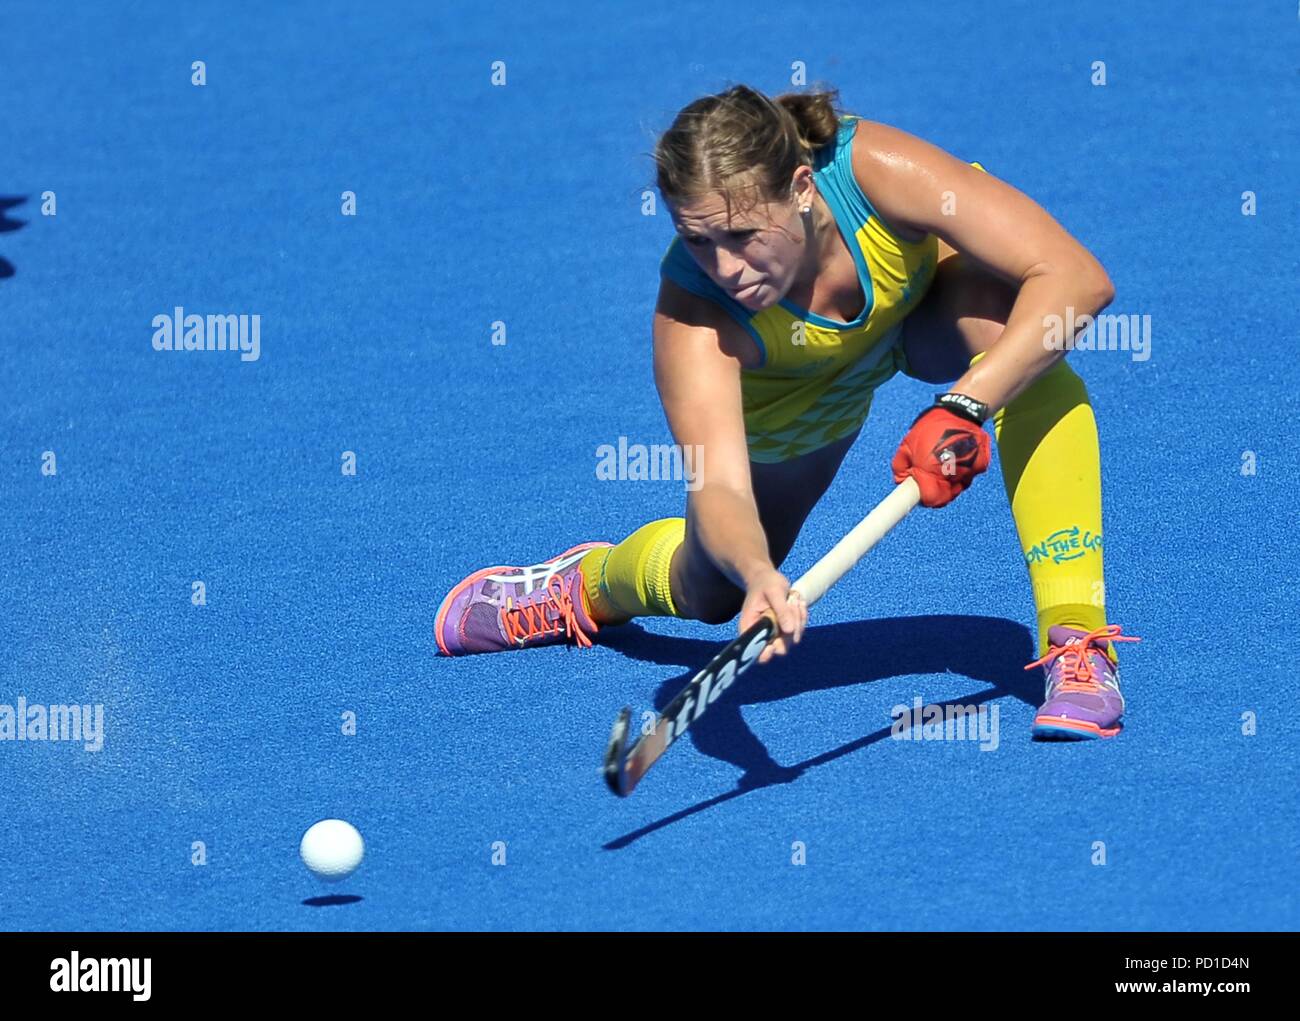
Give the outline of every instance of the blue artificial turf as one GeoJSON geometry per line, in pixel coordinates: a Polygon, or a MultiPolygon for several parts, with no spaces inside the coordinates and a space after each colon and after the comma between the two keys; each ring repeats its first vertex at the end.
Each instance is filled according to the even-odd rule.
{"type": "MultiPolygon", "coordinates": [[[[0,702],[103,704],[104,747],[0,741],[0,923],[15,929],[735,928],[828,929],[1293,929],[1297,927],[1295,457],[1288,438],[1297,415],[1297,15],[1284,4],[822,3],[798,15],[772,2],[710,10],[671,1],[611,14],[603,4],[311,4],[311,17],[269,5],[9,5],[0,26],[6,128],[0,155],[0,620],[0,702]],[[1141,644],[1123,649],[1128,726],[1115,741],[1031,743],[1041,675],[1020,669],[1032,656],[1032,602],[996,467],[947,510],[916,512],[820,604],[798,654],[747,676],[624,802],[610,797],[596,768],[617,710],[661,706],[735,629],[654,618],[603,633],[600,646],[448,660],[434,656],[431,617],[449,585],[487,563],[527,563],[682,511],[680,483],[598,481],[594,453],[601,443],[670,441],[650,376],[650,318],[671,223],[644,207],[653,138],[690,99],[740,81],[779,93],[795,60],[842,90],[845,108],[917,133],[1023,188],[1100,256],[1118,287],[1111,311],[1151,315],[1152,353],[1076,352],[1102,433],[1109,611],[1141,644]],[[174,309],[261,315],[261,357],[154,351],[151,319],[174,309]],[[366,864],[336,891],[361,899],[324,907],[295,850],[306,826],[330,815],[351,820],[368,839],[366,864]],[[918,698],[998,709],[998,744],[889,740],[890,708],[918,698]],[[340,215],[342,192],[356,192],[357,216],[340,215]],[[207,85],[190,84],[194,60],[206,61],[207,85]]],[[[932,389],[900,376],[879,393],[870,421],[786,565],[794,578],[889,487],[888,457],[932,389]]]]}

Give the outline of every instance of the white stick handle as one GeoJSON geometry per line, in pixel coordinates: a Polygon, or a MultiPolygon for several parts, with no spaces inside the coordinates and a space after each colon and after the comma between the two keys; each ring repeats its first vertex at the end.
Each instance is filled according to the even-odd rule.
{"type": "Polygon", "coordinates": [[[807,605],[811,606],[819,599],[917,505],[920,499],[920,491],[914,479],[909,476],[886,497],[829,551],[791,586],[792,591],[798,591],[807,605]]]}

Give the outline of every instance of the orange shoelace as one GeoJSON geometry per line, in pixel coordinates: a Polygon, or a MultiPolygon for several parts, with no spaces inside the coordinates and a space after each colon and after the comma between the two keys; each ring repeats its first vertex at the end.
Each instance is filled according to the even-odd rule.
{"type": "Polygon", "coordinates": [[[1095,693],[1103,686],[1087,654],[1094,651],[1107,655],[1098,642],[1140,641],[1139,637],[1123,636],[1118,625],[1107,625],[1081,636],[1074,644],[1051,647],[1045,656],[1026,665],[1026,670],[1041,666],[1050,666],[1058,658],[1062,658],[1062,679],[1057,692],[1095,693]]]}
{"type": "Polygon", "coordinates": [[[563,624],[566,636],[574,639],[579,647],[591,647],[594,643],[579,625],[572,596],[574,586],[578,584],[580,576],[575,572],[570,578],[567,589],[563,578],[553,574],[548,582],[546,592],[533,603],[515,607],[510,597],[500,612],[502,625],[508,639],[521,645],[534,638],[559,635],[563,624]],[[553,589],[551,585],[558,585],[558,589],[553,589]]]}

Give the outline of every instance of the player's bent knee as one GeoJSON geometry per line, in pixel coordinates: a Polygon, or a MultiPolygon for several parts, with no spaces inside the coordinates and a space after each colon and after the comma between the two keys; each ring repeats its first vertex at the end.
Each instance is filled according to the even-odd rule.
{"type": "Polygon", "coordinates": [[[743,604],[743,596],[730,603],[713,603],[708,605],[693,618],[707,624],[716,625],[728,623],[738,615],[743,604]]]}
{"type": "Polygon", "coordinates": [[[681,593],[677,598],[678,608],[682,617],[713,625],[728,623],[739,613],[744,601],[744,592],[738,588],[728,585],[704,591],[681,593]]]}
{"type": "Polygon", "coordinates": [[[738,615],[743,605],[744,600],[743,593],[738,593],[735,599],[723,602],[719,602],[710,604],[703,615],[697,618],[704,623],[715,625],[728,623],[738,615]]]}

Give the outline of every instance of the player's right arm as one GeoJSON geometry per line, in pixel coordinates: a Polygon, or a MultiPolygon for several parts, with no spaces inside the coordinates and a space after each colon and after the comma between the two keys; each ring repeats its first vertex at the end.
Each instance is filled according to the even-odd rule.
{"type": "Polygon", "coordinates": [[[674,440],[685,449],[699,452],[691,462],[699,473],[688,490],[687,513],[699,542],[717,568],[747,594],[740,622],[742,632],[769,606],[777,611],[785,639],[764,652],[764,660],[773,653],[784,654],[791,636],[796,640],[806,617],[802,607],[793,613],[784,601],[790,583],[773,565],[753,492],[743,414],[740,372],[743,364],[757,356],[752,339],[719,308],[662,278],[653,324],[653,359],[656,384],[674,440]]]}

